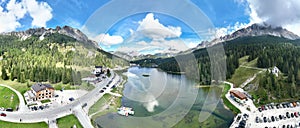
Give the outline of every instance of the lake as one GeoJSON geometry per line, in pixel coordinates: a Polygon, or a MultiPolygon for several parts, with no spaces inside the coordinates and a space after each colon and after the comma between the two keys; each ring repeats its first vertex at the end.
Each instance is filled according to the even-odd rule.
{"type": "Polygon", "coordinates": [[[122,105],[124,106],[133,108],[135,115],[127,117],[118,115],[115,113],[111,113],[97,118],[95,122],[99,127],[110,128],[134,128],[173,127],[177,128],[188,127],[229,127],[233,120],[234,114],[230,111],[224,108],[223,104],[220,99],[222,91],[222,87],[207,87],[197,88],[196,82],[190,80],[183,75],[175,75],[164,72],[155,68],[130,67],[124,74],[129,78],[123,90],[122,105]]]}

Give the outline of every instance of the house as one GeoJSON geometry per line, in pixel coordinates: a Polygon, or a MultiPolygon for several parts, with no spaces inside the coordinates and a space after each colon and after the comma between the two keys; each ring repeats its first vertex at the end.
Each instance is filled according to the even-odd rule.
{"type": "Polygon", "coordinates": [[[278,76],[280,72],[280,71],[275,65],[273,68],[269,69],[269,73],[270,72],[276,76],[277,78],[278,76]]]}
{"type": "Polygon", "coordinates": [[[95,66],[95,68],[92,72],[92,74],[96,75],[97,76],[103,73],[103,67],[101,66],[95,66]]]}
{"type": "Polygon", "coordinates": [[[233,96],[239,98],[240,100],[244,100],[247,99],[247,96],[243,93],[237,90],[231,90],[230,92],[231,96],[233,96]]]}
{"type": "Polygon", "coordinates": [[[54,96],[54,91],[55,89],[49,84],[35,83],[37,84],[32,85],[31,90],[27,91],[24,95],[25,98],[27,102],[34,101],[38,101],[51,98],[54,96]]]}

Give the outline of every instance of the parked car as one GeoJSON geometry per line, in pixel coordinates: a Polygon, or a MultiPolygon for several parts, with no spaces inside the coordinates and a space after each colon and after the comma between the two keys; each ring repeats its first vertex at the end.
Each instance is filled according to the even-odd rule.
{"type": "Polygon", "coordinates": [[[71,101],[73,101],[76,100],[72,97],[68,99],[71,101]]]}
{"type": "Polygon", "coordinates": [[[290,118],[290,116],[289,112],[286,112],[286,117],[289,118],[290,118]]]}
{"type": "Polygon", "coordinates": [[[267,118],[265,117],[263,117],[264,123],[268,122],[267,121],[267,118]]]}
{"type": "Polygon", "coordinates": [[[6,111],[12,112],[14,110],[11,108],[7,108],[6,111]]]}
{"type": "Polygon", "coordinates": [[[105,91],[103,90],[98,91],[101,93],[102,93],[105,91]]]}
{"type": "Polygon", "coordinates": [[[0,116],[6,117],[7,115],[5,113],[1,113],[0,116]]]}
{"type": "Polygon", "coordinates": [[[271,119],[272,122],[276,121],[275,120],[274,116],[272,116],[271,119]]]}

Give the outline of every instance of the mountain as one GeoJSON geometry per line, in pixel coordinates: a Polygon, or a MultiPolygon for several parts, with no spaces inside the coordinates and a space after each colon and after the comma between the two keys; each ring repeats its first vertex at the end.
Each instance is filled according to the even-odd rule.
{"type": "Polygon", "coordinates": [[[32,28],[25,31],[11,32],[3,33],[0,35],[5,35],[16,36],[20,38],[21,40],[25,40],[30,37],[33,36],[38,36],[40,40],[42,40],[46,37],[44,36],[48,36],[54,33],[62,34],[73,38],[80,42],[84,43],[88,45],[91,45],[100,49],[101,49],[97,44],[97,42],[90,40],[89,40],[87,36],[78,29],[73,28],[69,26],[65,26],[63,27],[57,26],[55,29],[51,28],[45,29],[47,28],[41,27],[43,28],[32,28]]]}
{"type": "Polygon", "coordinates": [[[117,56],[125,59],[129,61],[142,60],[140,59],[154,58],[152,59],[159,58],[163,58],[172,57],[178,54],[176,53],[158,53],[151,55],[153,54],[139,54],[139,53],[134,51],[127,53],[120,51],[116,51],[114,52],[110,52],[113,54],[117,56]]]}
{"type": "Polygon", "coordinates": [[[246,37],[251,36],[249,37],[258,36],[266,36],[268,35],[273,36],[280,37],[292,40],[295,40],[300,38],[299,36],[281,27],[276,27],[269,25],[265,23],[261,24],[256,24],[258,23],[254,24],[245,28],[240,29],[231,34],[217,38],[216,38],[211,41],[205,41],[198,45],[197,48],[201,48],[209,46],[211,46],[218,43],[232,40],[238,38],[242,37],[246,37]]]}

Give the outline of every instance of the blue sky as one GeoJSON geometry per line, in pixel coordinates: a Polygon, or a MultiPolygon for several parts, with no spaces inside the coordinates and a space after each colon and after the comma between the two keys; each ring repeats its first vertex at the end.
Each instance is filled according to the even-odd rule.
{"type": "MultiPolygon", "coordinates": [[[[182,20],[165,14],[153,12],[145,12],[123,17],[115,23],[106,31],[101,31],[102,21],[104,22],[114,18],[116,14],[114,12],[127,6],[131,9],[140,9],[143,7],[138,7],[136,3],[129,3],[136,0],[122,0],[130,2],[123,4],[116,4],[110,12],[106,12],[99,17],[97,15],[98,11],[108,6],[107,4],[121,0],[115,0],[111,1],[107,0],[22,0],[0,0],[0,32],[16,31],[24,30],[35,27],[41,27],[54,28],[60,26],[68,25],[80,29],[92,39],[96,40],[103,49],[109,51],[124,50],[144,52],[155,51],[159,52],[170,48],[183,47],[180,43],[186,44],[186,48],[177,50],[184,50],[195,46],[205,39],[197,36],[196,32],[182,20]],[[153,24],[158,28],[165,32],[150,31],[153,24]],[[143,50],[127,48],[136,46],[137,44],[142,45],[143,50]],[[87,24],[92,18],[96,19],[93,26],[87,24]],[[141,31],[141,28],[149,30],[141,31]],[[144,38],[136,38],[141,35],[144,38]],[[176,43],[171,46],[170,43],[176,43]],[[149,20],[145,20],[147,16],[149,20]],[[146,46],[150,48],[145,49],[146,46]]],[[[298,14],[294,14],[300,6],[298,0],[288,0],[286,6],[279,1],[266,0],[262,1],[258,0],[188,0],[175,0],[162,2],[163,6],[160,6],[158,2],[155,7],[152,0],[143,0],[143,5],[147,5],[151,6],[153,3],[153,8],[162,9],[167,6],[175,6],[172,8],[176,12],[180,7],[186,5],[185,3],[192,3],[204,14],[215,29],[212,38],[222,36],[229,34],[238,29],[248,26],[253,23],[267,22],[273,25],[282,26],[299,35],[300,31],[295,29],[295,25],[300,27],[300,19],[298,14]],[[284,9],[292,15],[282,15],[277,11],[271,12],[279,9],[284,9]],[[285,20],[278,20],[279,16],[284,16],[285,20]],[[292,10],[289,6],[295,6],[292,10]],[[267,5],[269,7],[263,7],[267,5]]],[[[185,11],[181,15],[192,13],[195,10],[190,10],[188,5],[185,11]]],[[[196,19],[194,16],[189,19],[196,19]]]]}

